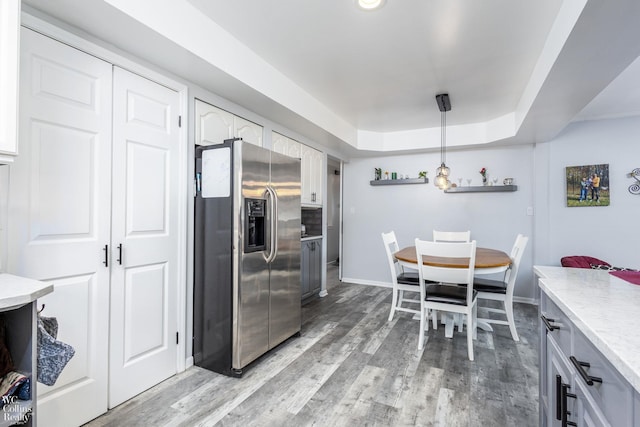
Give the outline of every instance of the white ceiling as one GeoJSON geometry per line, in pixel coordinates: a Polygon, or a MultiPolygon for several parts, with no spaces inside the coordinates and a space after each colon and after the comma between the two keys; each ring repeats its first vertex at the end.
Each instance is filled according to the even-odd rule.
{"type": "Polygon", "coordinates": [[[215,1],[207,0],[188,0],[194,5],[248,47],[358,129],[377,131],[394,131],[439,126],[440,120],[435,98],[437,93],[448,92],[452,103],[452,113],[448,115],[449,123],[471,123],[489,120],[513,111],[530,77],[561,3],[556,0],[528,2],[507,0],[459,1],[423,1],[389,0],[382,9],[372,12],[360,10],[353,0],[327,0],[317,1],[281,0],[274,2],[254,0],[215,1]]]}
{"type": "Polygon", "coordinates": [[[353,0],[232,0],[82,0],[22,0],[31,14],[41,11],[188,80],[294,132],[348,154],[434,149],[439,143],[439,132],[440,116],[435,100],[436,93],[449,92],[453,109],[447,115],[447,124],[470,130],[459,134],[476,137],[471,143],[504,143],[548,141],[571,121],[640,113],[639,61],[621,74],[640,54],[640,6],[636,0],[605,2],[598,0],[540,0],[533,2],[506,0],[469,1],[465,0],[389,0],[381,10],[366,13],[356,8],[353,0]]]}

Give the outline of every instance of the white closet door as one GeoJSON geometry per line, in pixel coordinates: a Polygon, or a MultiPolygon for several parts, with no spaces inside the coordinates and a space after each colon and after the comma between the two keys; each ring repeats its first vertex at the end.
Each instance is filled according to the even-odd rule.
{"type": "Polygon", "coordinates": [[[52,387],[37,383],[39,426],[66,426],[82,424],[103,413],[107,408],[109,285],[109,268],[103,264],[106,254],[103,249],[109,242],[111,194],[111,119],[112,69],[111,65],[25,28],[21,32],[20,125],[20,155],[10,167],[10,181],[8,227],[8,272],[52,283],[55,291],[37,302],[46,305],[43,315],[57,318],[59,325],[58,338],[74,347],[75,354],[52,387]]]}
{"type": "Polygon", "coordinates": [[[179,93],[131,73],[114,67],[113,207],[112,218],[113,263],[111,290],[111,324],[109,391],[109,406],[113,407],[176,373],[177,367],[177,288],[179,281],[177,273],[179,256],[178,197],[181,181],[179,175],[179,136],[178,129],[179,93]]]}

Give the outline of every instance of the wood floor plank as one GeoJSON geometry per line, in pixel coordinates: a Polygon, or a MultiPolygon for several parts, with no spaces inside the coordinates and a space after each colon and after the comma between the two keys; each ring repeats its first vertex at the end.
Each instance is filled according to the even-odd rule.
{"type": "Polygon", "coordinates": [[[444,327],[426,332],[424,350],[417,351],[419,322],[409,313],[396,313],[392,321],[387,321],[392,292],[388,288],[339,283],[335,268],[328,271],[328,296],[314,300],[302,307],[302,335],[290,339],[252,364],[241,379],[223,376],[198,367],[192,367],[86,424],[91,427],[104,426],[239,426],[243,427],[364,426],[538,426],[538,334],[536,306],[515,303],[515,313],[520,342],[513,341],[508,326],[494,325],[494,332],[479,331],[474,344],[475,362],[467,359],[466,331],[455,331],[453,338],[444,338],[444,327]]]}

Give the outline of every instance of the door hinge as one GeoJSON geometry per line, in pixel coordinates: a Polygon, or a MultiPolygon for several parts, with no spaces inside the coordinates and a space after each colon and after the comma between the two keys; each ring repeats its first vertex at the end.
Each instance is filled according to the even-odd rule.
{"type": "Polygon", "coordinates": [[[178,126],[181,127],[181,116],[178,116],[178,126]]]}
{"type": "Polygon", "coordinates": [[[176,332],[176,344],[179,344],[179,332],[176,332]]]}

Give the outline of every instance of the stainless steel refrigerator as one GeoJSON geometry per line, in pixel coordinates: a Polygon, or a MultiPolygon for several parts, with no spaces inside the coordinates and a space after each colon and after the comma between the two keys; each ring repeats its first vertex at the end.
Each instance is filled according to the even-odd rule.
{"type": "Polygon", "coordinates": [[[227,140],[222,144],[196,148],[195,250],[194,293],[194,329],[193,346],[194,364],[226,375],[241,376],[248,364],[293,335],[299,334],[301,325],[300,250],[300,161],[239,140],[227,140]]]}

